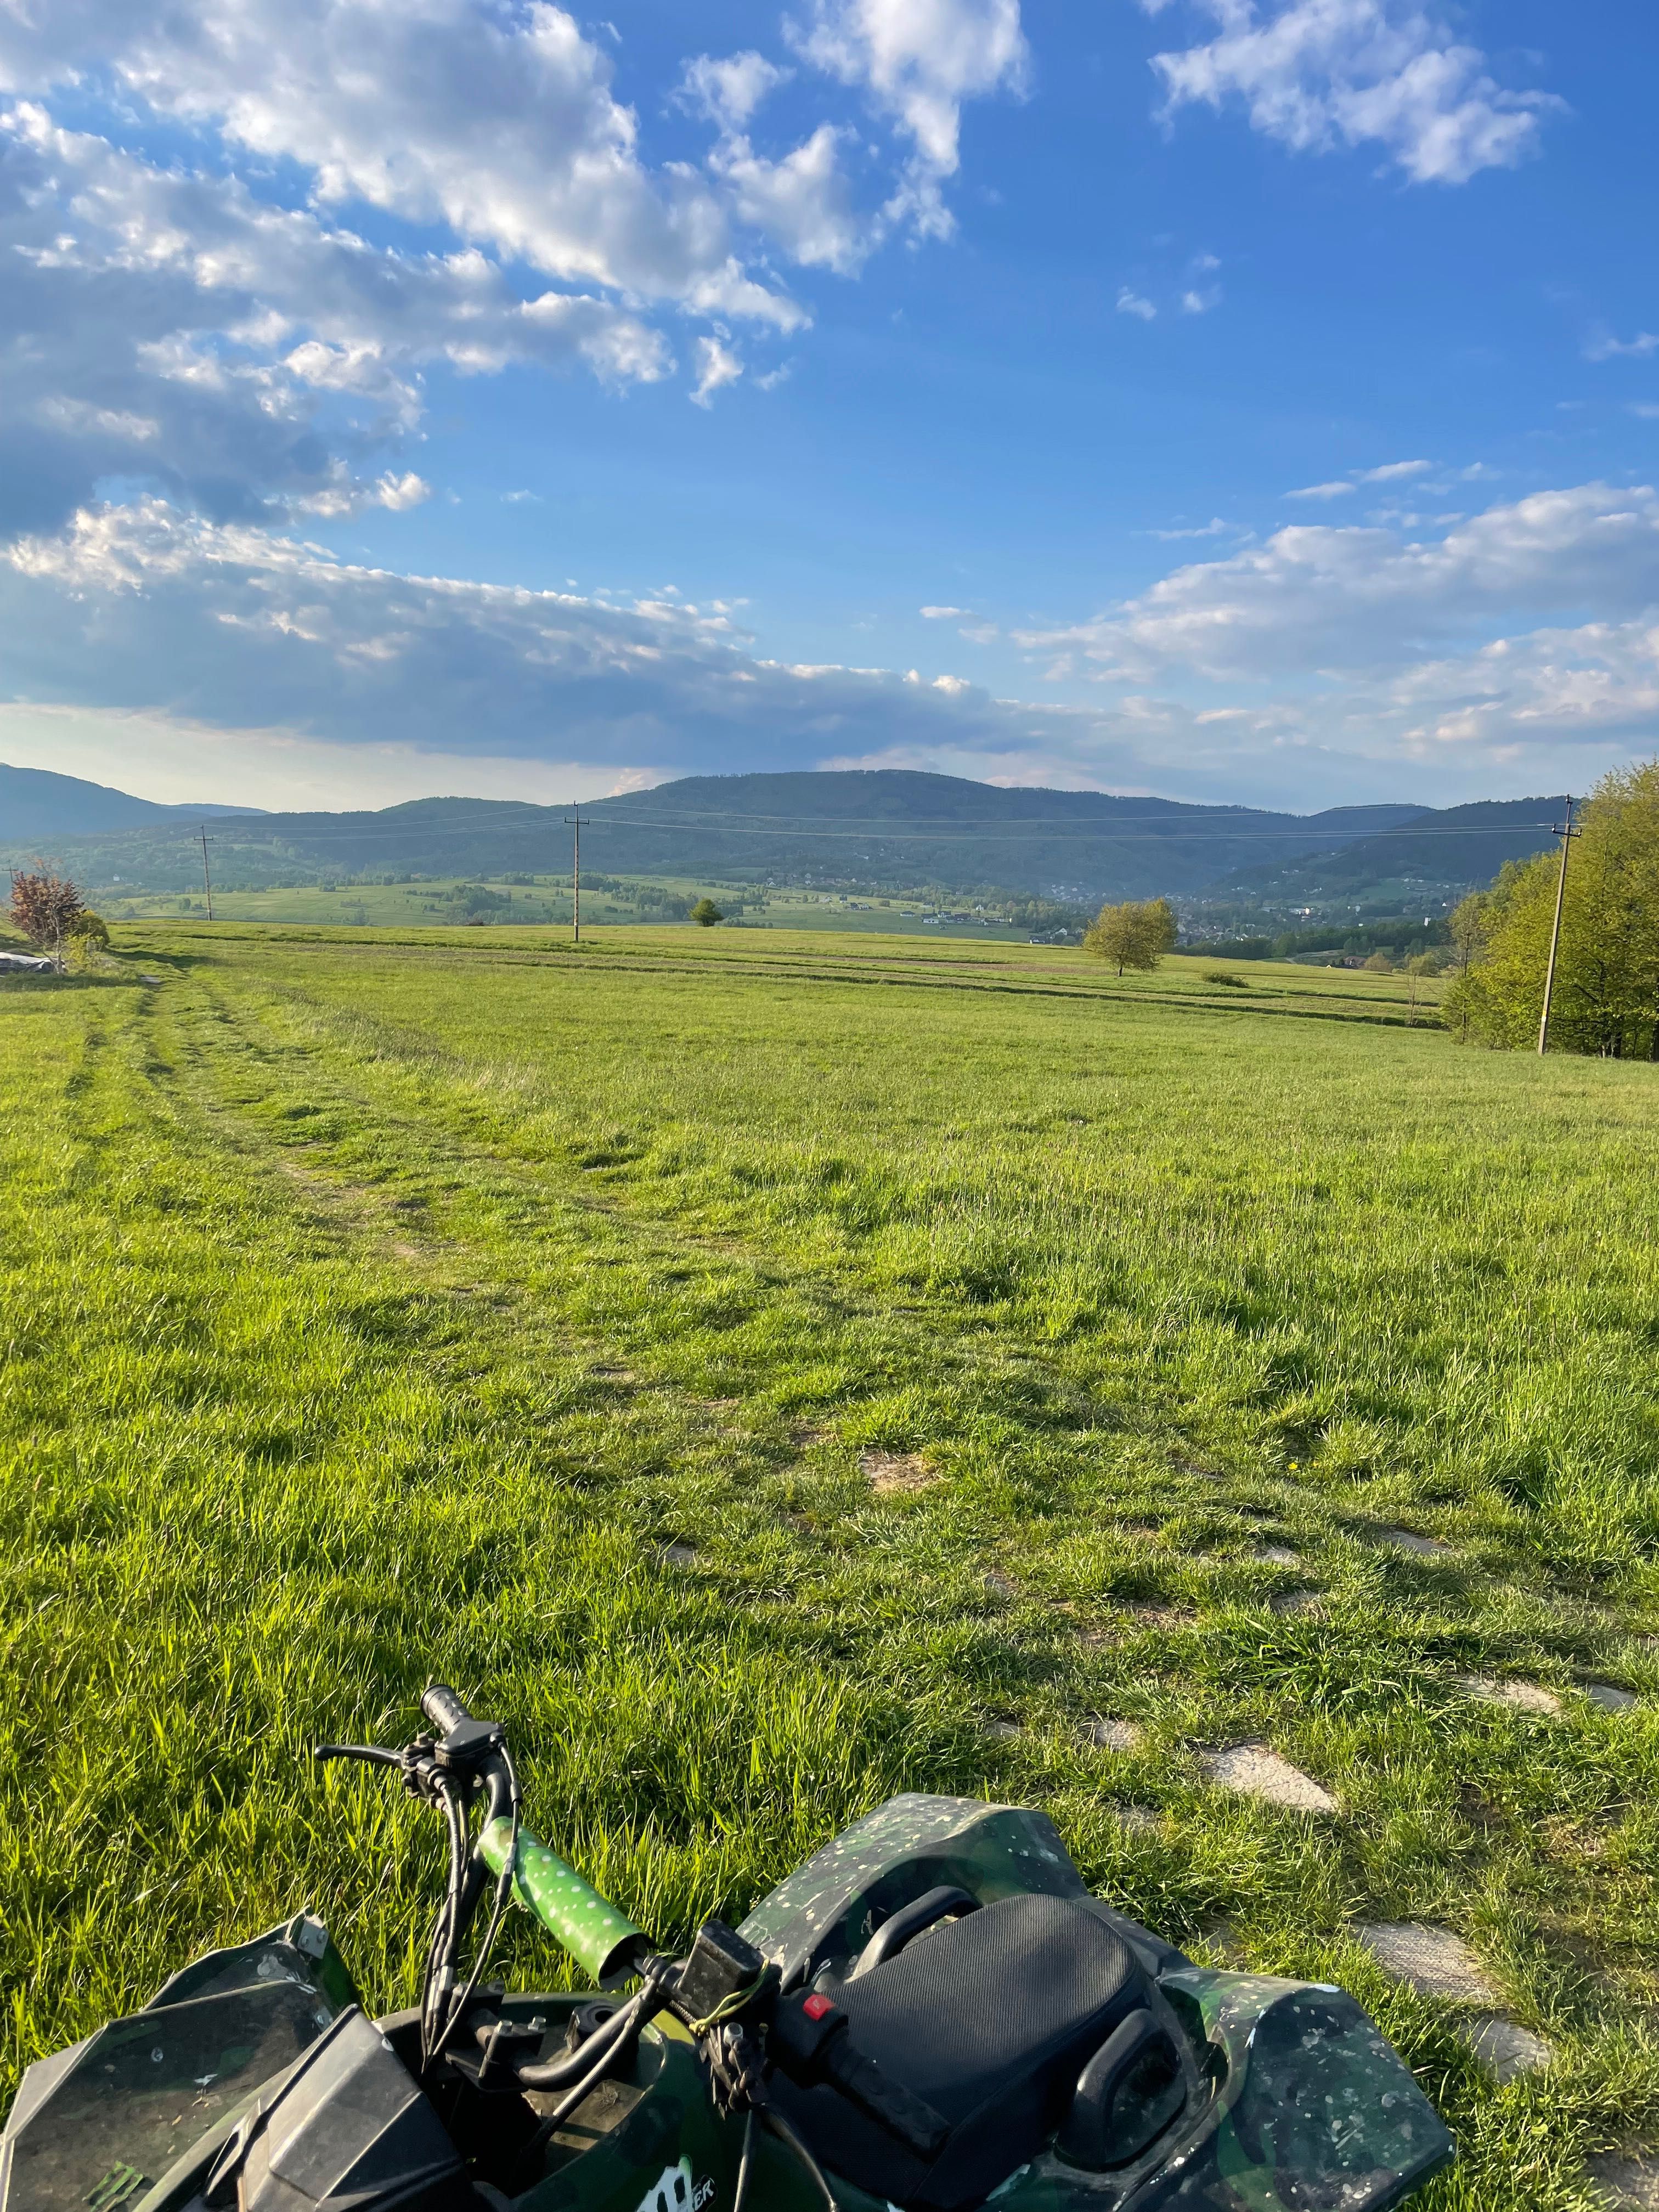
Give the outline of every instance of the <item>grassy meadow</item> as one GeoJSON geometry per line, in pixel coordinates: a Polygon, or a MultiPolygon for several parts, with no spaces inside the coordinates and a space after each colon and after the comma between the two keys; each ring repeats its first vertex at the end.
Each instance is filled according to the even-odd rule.
{"type": "MultiPolygon", "coordinates": [[[[1075,951],[914,939],[617,928],[573,951],[556,933],[128,924],[106,974],[0,983],[0,1981],[4,2075],[144,1996],[191,1951],[319,1906],[376,2006],[411,2002],[438,1860],[416,1808],[375,1782],[307,1763],[317,1737],[407,1734],[431,1675],[509,1722],[536,1826],[665,1939],[748,1903],[832,1830],[900,1788],[983,1794],[1045,1805],[1091,1883],[1201,1957],[1344,1983],[1375,2010],[1459,2134],[1461,2164],[1419,2200],[1437,2212],[1588,2212],[1587,2155],[1659,2137],[1659,1089],[1650,1066],[1459,1050],[1401,978],[1252,963],[1242,988],[1197,960],[1119,981],[1075,951]],[[1389,1981],[1352,1930],[1408,1919],[1456,1928],[1555,2063],[1504,2087],[1485,2074],[1449,2007],[1389,1981]],[[1331,1792],[1333,1814],[1291,1813],[1208,1784],[1201,1752],[1267,1742],[1331,1792]],[[1469,1695],[1467,1677],[1553,1692],[1553,1714],[1469,1695]],[[1132,1749],[1097,1744],[1097,1721],[1131,1723],[1132,1749]],[[1638,1693],[1607,1711],[1582,1686],[1638,1693]]],[[[516,1972],[562,1978],[520,1923],[516,1972]]]]}
{"type": "MultiPolygon", "coordinates": [[[[948,940],[1028,940],[1029,928],[1003,920],[923,921],[935,908],[919,898],[863,896],[688,878],[603,875],[597,881],[585,874],[582,895],[584,926],[680,924],[690,905],[707,893],[748,928],[891,933],[948,940]],[[643,889],[672,902],[665,913],[642,909],[632,897],[643,889]]],[[[406,931],[464,927],[455,900],[471,887],[489,892],[522,912],[484,915],[485,927],[570,925],[572,903],[569,876],[484,875],[385,884],[321,884],[213,891],[216,921],[406,931]]],[[[205,918],[204,892],[126,891],[111,885],[97,891],[94,903],[110,922],[205,918]]]]}

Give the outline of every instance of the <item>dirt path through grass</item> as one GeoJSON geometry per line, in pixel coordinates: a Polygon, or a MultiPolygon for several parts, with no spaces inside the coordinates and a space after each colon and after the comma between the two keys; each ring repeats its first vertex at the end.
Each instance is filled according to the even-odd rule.
{"type": "MultiPolygon", "coordinates": [[[[1583,2205],[1582,2156],[1659,2123],[1653,1711],[1598,1706],[1583,1683],[1659,1691],[1641,1395],[1640,1255],[1609,1249],[1579,1319],[1600,1347],[1599,1435],[1632,1478],[1573,1534],[1571,1468],[1476,1444],[1501,1370],[1513,1390],[1564,1325],[1514,1308],[1517,1191],[1574,1223],[1580,1173],[1604,1182],[1603,1234],[1641,1212],[1622,1177],[1653,1121],[1628,1086],[1604,1085],[1594,1161],[1470,1121],[1463,1173],[1486,1217],[1424,1182],[1440,1110],[1425,1089],[1411,1157],[1370,1158],[1328,1070],[1311,1066],[1291,1172],[1233,1206],[1197,1102],[1242,1080],[1234,1046],[1164,1075],[1166,1109],[1188,1116],[1190,1181],[1164,1165],[1123,1055],[1160,1033],[1117,1037],[1112,1107],[1082,1066],[1064,1007],[879,1030],[830,968],[810,1007],[704,976],[550,1000],[544,975],[380,960],[290,946],[176,968],[159,990],[8,1000],[3,1605],[10,1715],[0,1793],[4,1975],[16,2059],[136,1999],[190,1945],[320,1899],[384,2002],[410,1985],[428,1869],[400,1806],[305,1768],[313,1735],[400,1725],[428,1670],[450,1673],[504,1711],[524,1745],[540,1823],[639,1917],[672,1936],[707,1909],[734,1911],[831,1828],[899,1786],[981,1791],[1046,1803],[1091,1879],[1182,1942],[1355,1987],[1399,2039],[1463,2136],[1463,2166],[1425,2202],[1471,2208],[1583,2205]],[[1347,1165],[1417,1209],[1417,1250],[1372,1260],[1516,1331],[1460,1370],[1374,1301],[1368,1413],[1336,1399],[1368,1316],[1334,1315],[1334,1351],[1297,1350],[1300,1288],[1264,1263],[1289,1237],[1326,1285],[1364,1281],[1363,1233],[1316,1212],[1347,1165]],[[1548,2039],[1555,2063],[1505,2089],[1492,2084],[1450,2004],[1395,1981],[1356,1938],[1360,1925],[1415,1921],[1462,1931],[1514,2020],[1548,2039]],[[1260,1742],[1320,1785],[1333,1811],[1289,1811],[1218,1785],[1211,1753],[1260,1742]],[[1206,1284],[1218,1204],[1243,1243],[1221,1316],[1206,1284]],[[1493,1700],[1476,1682],[1547,1691],[1554,1712],[1493,1700]],[[1161,1303],[1141,1291],[1137,1254],[1162,1244],[1161,1303]]],[[[1475,1079],[1397,1058],[1355,1060],[1363,1089],[1449,1082],[1467,1120],[1475,1079]]],[[[1418,1041],[1347,1032],[1344,1051],[1399,1055],[1418,1041]]]]}

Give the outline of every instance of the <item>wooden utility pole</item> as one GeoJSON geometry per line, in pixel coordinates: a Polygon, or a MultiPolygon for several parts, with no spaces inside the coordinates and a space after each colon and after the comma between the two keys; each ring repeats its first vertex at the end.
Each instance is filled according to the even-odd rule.
{"type": "Polygon", "coordinates": [[[199,833],[199,840],[202,848],[205,900],[207,917],[210,921],[213,918],[210,881],[209,867],[208,846],[214,841],[209,837],[203,824],[199,833]]]}
{"type": "Polygon", "coordinates": [[[1547,1053],[1555,975],[1563,913],[1568,860],[1571,840],[1583,833],[1574,826],[1572,817],[1574,799],[1569,795],[1566,804],[1566,819],[1564,824],[1553,825],[1553,833],[1562,840],[1561,859],[1537,1048],[1540,1056],[1547,1053]]]}
{"type": "Polygon", "coordinates": [[[573,902],[574,944],[580,945],[580,830],[584,823],[578,808],[574,815],[562,818],[573,828],[573,902]]]}

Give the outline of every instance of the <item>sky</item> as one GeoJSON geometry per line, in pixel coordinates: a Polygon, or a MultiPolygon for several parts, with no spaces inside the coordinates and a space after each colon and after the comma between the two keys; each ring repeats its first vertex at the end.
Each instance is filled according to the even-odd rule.
{"type": "Polygon", "coordinates": [[[175,801],[370,806],[439,792],[565,800],[699,774],[862,765],[1298,809],[1376,799],[1434,804],[1587,788],[1608,768],[1659,748],[1659,292],[1654,265],[1659,12],[1626,0],[617,0],[605,17],[507,0],[0,0],[0,757],[175,801]]]}

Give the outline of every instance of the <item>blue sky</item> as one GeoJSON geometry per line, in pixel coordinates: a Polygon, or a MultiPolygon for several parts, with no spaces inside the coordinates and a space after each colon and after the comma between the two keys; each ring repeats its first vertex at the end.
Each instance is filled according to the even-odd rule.
{"type": "Polygon", "coordinates": [[[0,405],[0,756],[174,799],[371,805],[438,789],[556,799],[713,770],[859,763],[1285,805],[1582,790],[1610,763],[1653,752],[1659,707],[1659,331],[1650,93],[1659,70],[1659,19],[1632,7],[1419,7],[1391,0],[802,1],[796,7],[623,5],[605,19],[495,0],[60,0],[31,23],[0,12],[0,303],[9,338],[0,405]]]}

